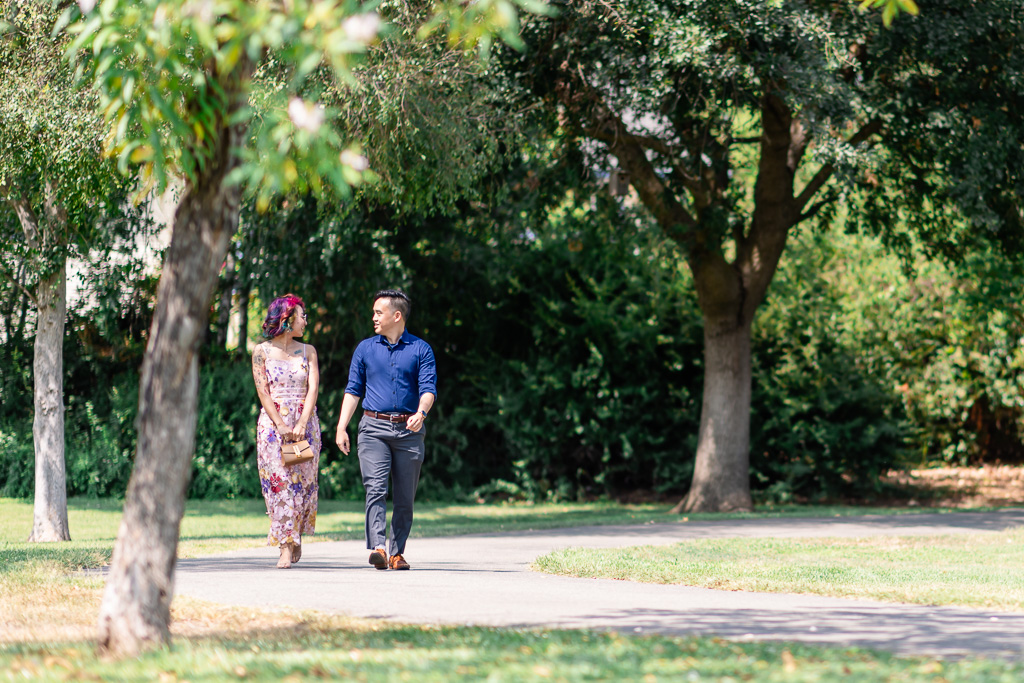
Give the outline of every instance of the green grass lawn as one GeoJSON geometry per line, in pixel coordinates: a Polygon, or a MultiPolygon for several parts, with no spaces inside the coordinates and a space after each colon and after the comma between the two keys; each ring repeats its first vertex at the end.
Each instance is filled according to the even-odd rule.
{"type": "Polygon", "coordinates": [[[790,539],[724,539],[688,541],[669,546],[610,549],[567,549],[538,558],[536,565],[540,570],[554,574],[660,583],[674,583],[717,589],[768,592],[809,593],[839,597],[860,598],[929,605],[952,605],[1024,612],[1024,528],[999,532],[938,536],[790,539]]]}
{"type": "Polygon", "coordinates": [[[291,627],[176,640],[170,649],[153,652],[136,659],[112,661],[98,657],[88,643],[66,644],[59,647],[32,645],[0,646],[0,677],[5,670],[10,680],[209,681],[251,680],[268,681],[343,680],[388,681],[695,681],[790,683],[839,681],[1016,682],[1024,678],[1024,664],[973,658],[947,662],[926,658],[901,658],[889,654],[852,649],[810,647],[798,644],[760,643],[737,644],[715,638],[626,637],[611,633],[478,628],[423,627],[388,624],[349,625],[314,616],[291,627]]]}
{"type": "MultiPolygon", "coordinates": [[[[31,523],[31,503],[0,499],[0,679],[161,681],[282,680],[570,680],[853,681],[1016,681],[1024,679],[1024,664],[974,658],[945,663],[927,658],[899,658],[887,653],[775,643],[733,643],[713,638],[624,637],[613,634],[573,631],[419,627],[349,619],[321,614],[248,611],[185,599],[174,600],[176,638],[171,648],[119,663],[98,657],[86,633],[95,622],[102,586],[101,578],[72,573],[107,563],[120,519],[121,502],[75,499],[68,505],[73,543],[30,544],[23,542],[31,523]],[[37,626],[52,626],[39,637],[37,626]],[[30,633],[19,640],[9,633],[30,633]]],[[[855,573],[864,556],[885,555],[895,568],[877,573],[891,582],[898,578],[923,591],[935,582],[920,573],[906,573],[907,563],[950,569],[953,586],[983,575],[981,568],[953,572],[958,563],[972,568],[997,561],[990,577],[1009,577],[999,591],[1013,596],[1014,564],[1024,566],[1019,548],[1024,537],[1007,532],[991,547],[981,541],[990,537],[813,542],[743,539],[682,544],[670,550],[689,549],[675,564],[688,567],[698,546],[703,554],[697,573],[708,580],[739,577],[738,567],[754,573],[779,554],[781,565],[810,568],[802,581],[828,589],[875,584],[874,573],[855,573]],[[823,561],[849,568],[848,582],[837,570],[809,571],[823,561]]],[[[683,521],[665,514],[668,506],[591,503],[559,505],[424,505],[417,508],[417,533],[423,536],[591,525],[683,521]]],[[[182,527],[181,553],[184,557],[264,544],[267,527],[262,501],[190,501],[182,527]]],[[[324,500],[320,506],[317,540],[360,538],[363,532],[362,504],[324,500]]],[[[645,574],[630,568],[628,578],[666,579],[649,569],[672,564],[646,561],[665,548],[633,550],[633,560],[611,560],[612,565],[647,569],[645,574]]],[[[829,516],[869,512],[854,508],[786,508],[739,516],[829,516]]],[[[792,585],[757,583],[750,590],[793,590],[792,585]]],[[[565,554],[569,558],[613,556],[602,552],[582,551],[565,554]]],[[[542,561],[558,562],[558,553],[542,561]]]]}

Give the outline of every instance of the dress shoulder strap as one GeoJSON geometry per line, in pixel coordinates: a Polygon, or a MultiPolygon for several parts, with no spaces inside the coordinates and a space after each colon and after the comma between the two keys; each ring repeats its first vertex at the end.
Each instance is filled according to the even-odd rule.
{"type": "Polygon", "coordinates": [[[303,345],[303,357],[305,361],[306,359],[306,346],[307,346],[304,342],[303,345]]]}

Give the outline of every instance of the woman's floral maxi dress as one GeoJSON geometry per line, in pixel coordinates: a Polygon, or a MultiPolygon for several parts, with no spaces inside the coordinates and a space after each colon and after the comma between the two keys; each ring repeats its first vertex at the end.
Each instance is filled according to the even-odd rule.
{"type": "MultiPolygon", "coordinates": [[[[265,409],[261,407],[257,428],[258,468],[270,523],[267,545],[277,546],[287,543],[301,545],[301,535],[314,533],[318,503],[318,466],[321,447],[321,431],[316,410],[312,412],[307,426],[305,438],[309,441],[314,457],[311,461],[289,467],[283,466],[280,437],[265,409]]],[[[304,408],[309,367],[304,352],[303,357],[286,360],[266,359],[265,366],[268,388],[275,405],[284,422],[290,427],[297,423],[304,408]]]]}

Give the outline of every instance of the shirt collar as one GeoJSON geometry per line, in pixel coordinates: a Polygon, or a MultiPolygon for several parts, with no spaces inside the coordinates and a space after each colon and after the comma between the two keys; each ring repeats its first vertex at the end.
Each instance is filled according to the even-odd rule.
{"type": "MultiPolygon", "coordinates": [[[[404,343],[407,344],[411,343],[412,337],[407,328],[405,329],[399,339],[394,346],[398,346],[404,343]]],[[[378,342],[390,347],[392,346],[385,336],[381,334],[382,335],[378,335],[378,342]]]]}

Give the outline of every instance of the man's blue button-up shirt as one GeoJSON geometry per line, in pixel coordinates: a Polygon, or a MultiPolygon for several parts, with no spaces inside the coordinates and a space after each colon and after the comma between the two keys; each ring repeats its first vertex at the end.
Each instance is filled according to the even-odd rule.
{"type": "Polygon", "coordinates": [[[436,394],[436,369],[433,351],[428,343],[406,331],[393,347],[383,335],[376,335],[360,342],[355,351],[351,362],[348,382],[345,392],[363,398],[363,409],[377,412],[414,414],[418,409],[420,396],[425,393],[436,394]]]}

